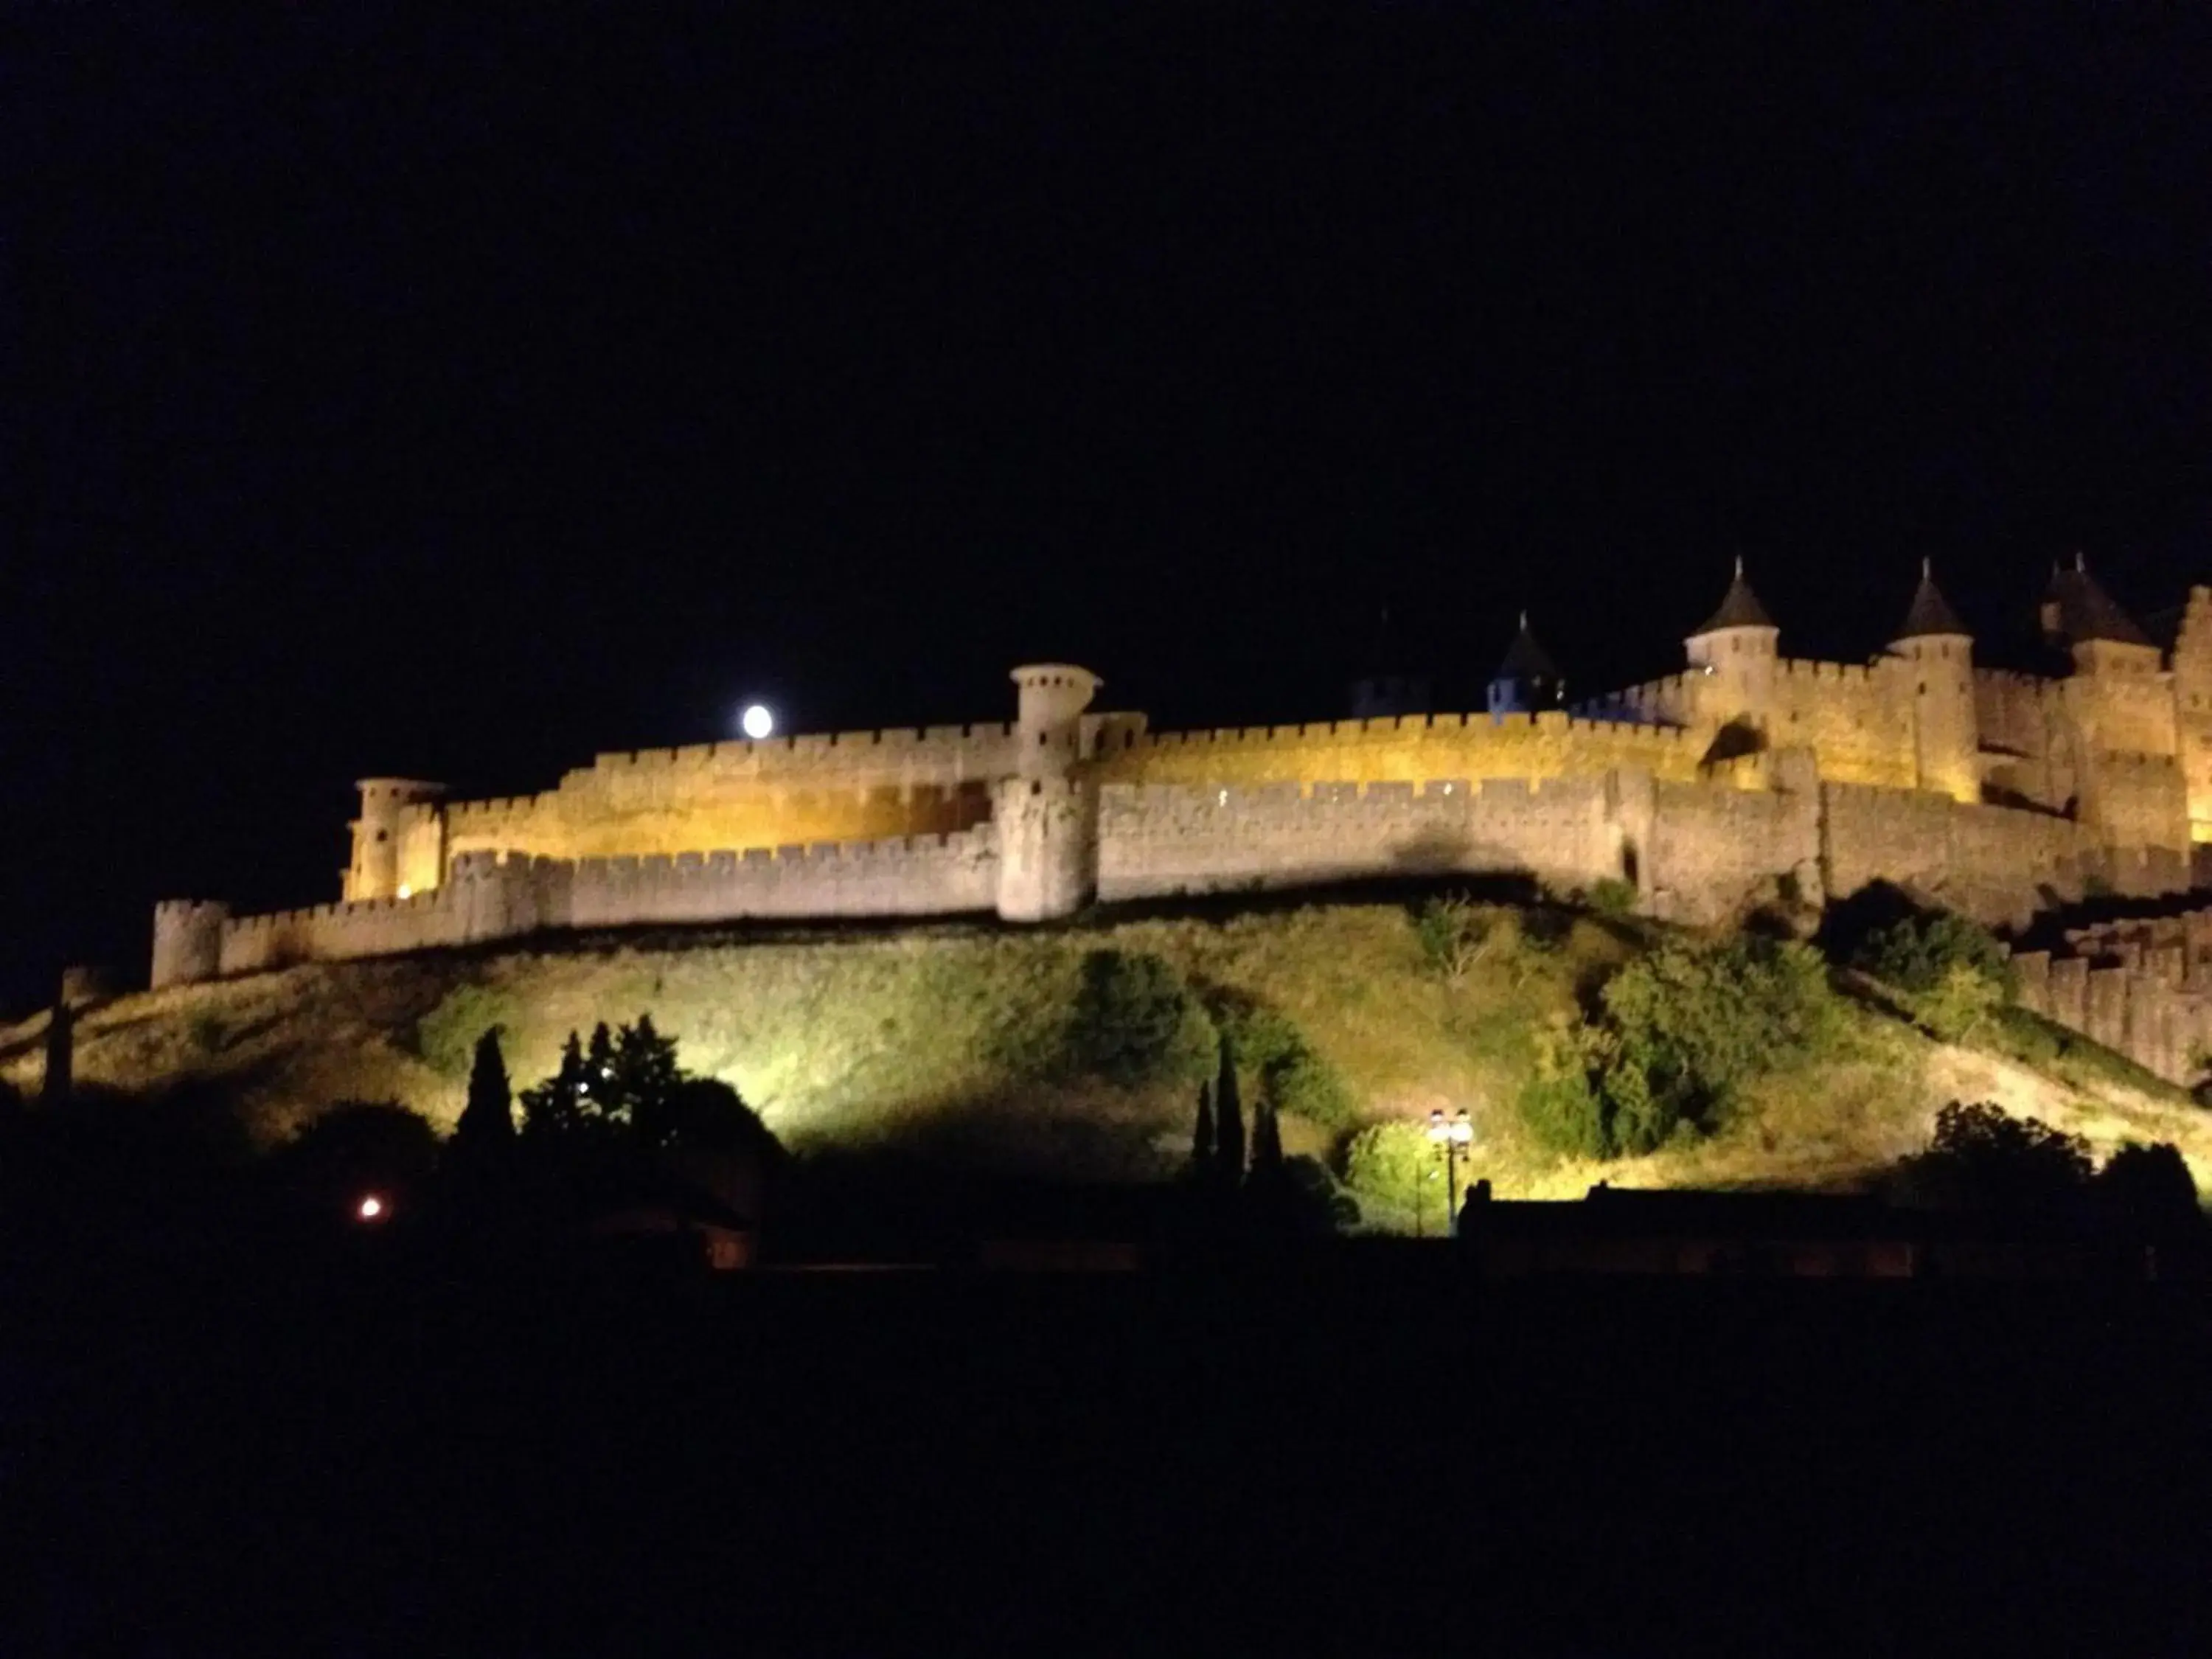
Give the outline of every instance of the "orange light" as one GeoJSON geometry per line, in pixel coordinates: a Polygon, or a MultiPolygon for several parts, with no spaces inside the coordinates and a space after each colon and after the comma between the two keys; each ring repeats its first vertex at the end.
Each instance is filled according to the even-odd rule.
{"type": "Polygon", "coordinates": [[[362,1196],[356,1207],[356,1218],[364,1222],[374,1222],[381,1220],[386,1215],[386,1206],[381,1198],[374,1194],[362,1196]]]}

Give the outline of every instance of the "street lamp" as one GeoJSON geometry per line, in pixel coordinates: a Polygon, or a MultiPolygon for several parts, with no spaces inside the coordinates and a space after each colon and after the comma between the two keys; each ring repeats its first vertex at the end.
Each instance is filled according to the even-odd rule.
{"type": "Polygon", "coordinates": [[[1462,1108],[1449,1121],[1441,1109],[1431,1110],[1427,1131],[1428,1139],[1437,1146],[1447,1164],[1447,1217],[1449,1228],[1455,1234],[1457,1214],[1457,1163],[1462,1150],[1472,1144],[1474,1131],[1468,1112],[1462,1108]]]}

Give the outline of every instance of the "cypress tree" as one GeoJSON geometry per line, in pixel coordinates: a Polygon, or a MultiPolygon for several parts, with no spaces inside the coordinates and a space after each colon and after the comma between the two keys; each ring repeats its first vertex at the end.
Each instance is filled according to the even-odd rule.
{"type": "Polygon", "coordinates": [[[555,1075],[521,1094],[524,1133],[531,1137],[556,1138],[572,1134],[582,1127],[586,1080],[586,1060],[577,1033],[572,1030],[562,1048],[560,1066],[555,1075]]]}
{"type": "Polygon", "coordinates": [[[1278,1182],[1284,1175],[1284,1158],[1275,1104],[1264,1093],[1255,1104],[1252,1139],[1250,1170],[1248,1179],[1254,1186],[1278,1182]]]}
{"type": "Polygon", "coordinates": [[[616,1088],[617,1073],[612,1032],[604,1020],[595,1026],[584,1056],[580,1093],[583,1097],[587,1115],[611,1121],[618,1115],[622,1104],[616,1088]]]}
{"type": "Polygon", "coordinates": [[[1216,1174],[1223,1182],[1232,1188],[1242,1182],[1246,1162],[1246,1140],[1233,1050],[1225,1031],[1219,1041],[1219,1066],[1215,1090],[1217,1140],[1216,1174]]]}
{"type": "Polygon", "coordinates": [[[1191,1156],[1191,1172],[1194,1179],[1202,1182],[1211,1177],[1216,1152],[1216,1128],[1212,1100],[1212,1083],[1200,1085],[1191,1156]]]}
{"type": "Polygon", "coordinates": [[[509,1076],[504,1063],[497,1025],[484,1030],[476,1046],[465,1108],[455,1127],[453,1139],[456,1148],[471,1152],[493,1152],[513,1142],[515,1137],[509,1076]]]}

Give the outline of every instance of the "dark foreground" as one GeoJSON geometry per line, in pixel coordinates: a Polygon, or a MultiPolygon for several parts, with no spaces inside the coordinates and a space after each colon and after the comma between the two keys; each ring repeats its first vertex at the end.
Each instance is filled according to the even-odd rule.
{"type": "Polygon", "coordinates": [[[368,1259],[289,1263],[258,1274],[179,1267],[11,1283],[1,1392],[10,1653],[1127,1652],[2203,1651],[2209,1637],[2205,1427],[2212,1411],[2212,1301],[2201,1288],[1589,1283],[1474,1289],[1434,1245],[1158,1276],[769,1275],[656,1287],[600,1280],[495,1290],[368,1259]]]}

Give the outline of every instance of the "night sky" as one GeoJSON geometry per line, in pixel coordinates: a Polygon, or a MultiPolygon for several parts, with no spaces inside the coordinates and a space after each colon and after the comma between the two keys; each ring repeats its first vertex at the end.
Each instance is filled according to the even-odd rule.
{"type": "Polygon", "coordinates": [[[1245,7],[610,6],[491,23],[368,3],[269,7],[241,20],[108,6],[22,6],[0,21],[0,721],[9,830],[0,868],[0,995],[20,1007],[73,959],[143,971],[151,901],[192,894],[258,908],[335,898],[356,775],[409,773],[483,794],[543,788],[597,750],[712,739],[756,694],[806,731],[1006,717],[1013,662],[1066,655],[1105,675],[1108,701],[1173,726],[1338,716],[1349,675],[1381,665],[1434,672],[1449,704],[1474,703],[1522,605],[1579,691],[1668,671],[1741,553],[1792,653],[1864,659],[1901,611],[1924,555],[1971,623],[1996,637],[2077,546],[2126,603],[2156,611],[2212,565],[2212,13],[2199,5],[2022,9],[1389,4],[1245,7]]]}

